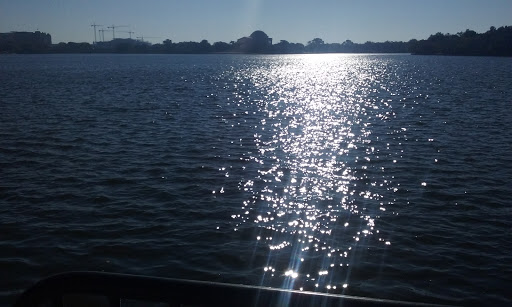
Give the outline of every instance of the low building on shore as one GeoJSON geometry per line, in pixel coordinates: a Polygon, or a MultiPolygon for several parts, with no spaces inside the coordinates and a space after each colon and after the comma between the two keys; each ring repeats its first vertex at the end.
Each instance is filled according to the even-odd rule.
{"type": "Polygon", "coordinates": [[[36,53],[48,51],[52,45],[51,35],[47,33],[37,31],[35,32],[18,32],[0,33],[0,53],[36,53]]]}

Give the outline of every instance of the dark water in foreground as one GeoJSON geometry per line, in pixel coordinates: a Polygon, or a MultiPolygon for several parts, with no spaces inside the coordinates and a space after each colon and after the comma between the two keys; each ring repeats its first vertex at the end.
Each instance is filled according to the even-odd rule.
{"type": "Polygon", "coordinates": [[[39,278],[65,270],[94,270],[229,282],[425,302],[498,305],[510,303],[512,284],[512,213],[511,209],[512,147],[512,59],[503,58],[426,57],[402,55],[187,56],[146,55],[27,55],[0,56],[0,302],[11,303],[20,292],[39,278]]]}

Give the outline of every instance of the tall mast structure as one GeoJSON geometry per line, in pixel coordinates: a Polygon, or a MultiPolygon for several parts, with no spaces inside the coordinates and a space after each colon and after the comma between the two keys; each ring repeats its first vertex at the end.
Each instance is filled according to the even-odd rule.
{"type": "Polygon", "coordinates": [[[102,40],[102,42],[106,41],[104,39],[104,32],[108,30],[104,29],[100,29],[97,31],[101,34],[100,36],[102,40]]]}
{"type": "Polygon", "coordinates": [[[101,26],[103,25],[99,25],[94,23],[90,25],[92,26],[90,27],[93,27],[94,31],[94,43],[98,42],[97,41],[96,34],[96,27],[101,26]]]}

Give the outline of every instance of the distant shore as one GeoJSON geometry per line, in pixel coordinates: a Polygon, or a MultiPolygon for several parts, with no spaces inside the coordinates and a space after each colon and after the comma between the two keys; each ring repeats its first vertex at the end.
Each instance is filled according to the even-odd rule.
{"type": "Polygon", "coordinates": [[[436,33],[427,39],[419,40],[413,39],[407,42],[373,42],[357,43],[347,40],[342,43],[326,43],[320,38],[314,38],[305,45],[300,43],[293,43],[283,40],[273,44],[271,39],[262,31],[255,31],[250,36],[241,38],[236,41],[209,43],[206,39],[199,42],[181,42],[175,43],[168,39],[159,44],[152,44],[146,41],[127,38],[119,38],[109,41],[90,43],[85,42],[81,43],[72,42],[52,44],[50,34],[39,32],[20,32],[0,33],[0,54],[27,54],[92,53],[147,54],[299,54],[322,53],[409,53],[415,55],[454,55],[477,56],[512,56],[512,26],[503,26],[499,28],[492,27],[486,32],[480,34],[470,30],[453,34],[436,33]]]}

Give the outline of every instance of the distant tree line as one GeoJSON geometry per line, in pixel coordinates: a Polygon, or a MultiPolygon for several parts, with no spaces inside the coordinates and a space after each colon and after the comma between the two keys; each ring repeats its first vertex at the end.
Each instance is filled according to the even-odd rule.
{"type": "Polygon", "coordinates": [[[228,43],[219,41],[211,44],[205,39],[200,42],[180,42],[176,43],[168,39],[156,44],[130,39],[117,39],[107,42],[98,42],[94,44],[69,42],[50,45],[46,37],[45,44],[41,43],[41,37],[51,36],[43,33],[33,36],[26,34],[0,34],[0,53],[146,53],[195,54],[218,53],[290,54],[313,53],[406,53],[430,55],[473,55],[512,56],[512,26],[506,26],[498,28],[491,27],[489,31],[479,34],[472,30],[468,30],[453,35],[437,33],[424,40],[418,40],[414,39],[407,42],[395,41],[357,43],[347,40],[342,43],[326,43],[320,38],[314,38],[305,45],[300,43],[293,43],[283,40],[273,44],[271,39],[262,31],[255,31],[249,36],[228,43]]]}
{"type": "Polygon", "coordinates": [[[343,43],[325,43],[321,38],[316,38],[310,41],[306,45],[299,43],[291,43],[283,39],[279,43],[271,44],[265,39],[250,41],[249,38],[242,38],[237,41],[225,42],[216,42],[212,44],[205,40],[199,43],[195,42],[183,42],[175,43],[170,40],[166,40],[161,44],[155,44],[147,47],[147,53],[174,53],[178,54],[197,53],[233,53],[276,54],[291,54],[314,53],[409,53],[408,43],[404,42],[391,42],[387,41],[382,43],[367,42],[363,44],[358,44],[348,40],[343,43]]]}
{"type": "Polygon", "coordinates": [[[499,56],[512,56],[512,26],[506,26],[498,28],[491,27],[489,31],[479,34],[469,29],[464,32],[460,32],[456,34],[447,34],[437,33],[424,40],[411,40],[409,48],[410,52],[414,54],[433,55],[448,55],[499,56]]]}

